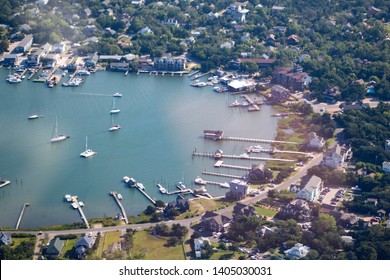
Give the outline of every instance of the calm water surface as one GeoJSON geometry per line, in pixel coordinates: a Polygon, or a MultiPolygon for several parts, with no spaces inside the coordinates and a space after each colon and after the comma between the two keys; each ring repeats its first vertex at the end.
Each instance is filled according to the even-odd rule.
{"type": "MultiPolygon", "coordinates": [[[[146,190],[152,197],[168,202],[174,200],[174,196],[160,195],[156,183],[160,182],[170,190],[174,190],[177,181],[184,181],[188,187],[194,187],[192,180],[204,170],[217,171],[213,167],[214,161],[208,158],[192,158],[191,154],[195,147],[198,151],[211,152],[220,149],[229,154],[242,154],[250,143],[205,141],[202,137],[203,129],[223,129],[226,135],[270,139],[274,139],[277,119],[270,117],[273,112],[271,106],[263,106],[261,111],[248,113],[245,109],[231,108],[227,105],[239,97],[228,94],[215,94],[210,87],[192,88],[188,77],[133,75],[124,76],[123,73],[101,72],[90,75],[84,84],[75,88],[65,88],[60,86],[50,89],[42,84],[26,80],[19,84],[8,84],[5,80],[8,70],[0,69],[0,176],[11,180],[12,184],[0,189],[0,226],[15,227],[23,203],[30,202],[20,227],[24,228],[81,221],[78,213],[62,200],[65,194],[77,195],[85,204],[84,211],[88,218],[108,216],[115,216],[120,210],[108,193],[114,190],[123,194],[122,202],[128,215],[137,215],[151,203],[136,190],[126,188],[120,180],[126,175],[132,177],[146,186],[146,190]],[[49,143],[54,131],[56,115],[58,120],[58,132],[71,136],[65,142],[49,143]],[[114,92],[122,92],[123,98],[116,98],[116,106],[122,111],[112,120],[110,113],[114,92]],[[78,155],[85,149],[85,136],[88,136],[88,147],[98,152],[93,158],[84,159],[78,155]],[[123,129],[115,132],[107,131],[113,121],[119,123],[123,129]],[[35,120],[26,120],[31,113],[44,116],[35,120]]],[[[216,196],[224,194],[226,190],[215,186],[207,186],[209,193],[216,196]]],[[[250,161],[226,160],[225,163],[250,166],[250,161]]],[[[203,175],[203,179],[222,182],[230,179],[203,175]]],[[[243,171],[221,169],[220,172],[243,175],[243,171]]]]}

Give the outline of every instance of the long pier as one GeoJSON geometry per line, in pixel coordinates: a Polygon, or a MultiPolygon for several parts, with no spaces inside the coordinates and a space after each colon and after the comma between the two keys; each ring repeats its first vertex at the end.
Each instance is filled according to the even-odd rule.
{"type": "Polygon", "coordinates": [[[248,142],[261,143],[266,143],[271,144],[275,143],[290,144],[301,145],[301,143],[295,142],[282,141],[274,140],[267,140],[263,139],[247,138],[235,137],[227,136],[223,136],[222,135],[221,140],[236,141],[248,142]]]}
{"type": "MultiPolygon", "coordinates": [[[[266,161],[270,161],[289,162],[295,162],[294,160],[286,159],[273,158],[255,157],[238,155],[231,155],[224,154],[220,155],[221,158],[240,159],[245,160],[249,160],[266,161]]],[[[192,155],[195,156],[210,157],[215,158],[215,155],[212,153],[205,153],[193,152],[192,155]]]]}
{"type": "Polygon", "coordinates": [[[241,176],[228,174],[219,173],[215,172],[203,171],[202,174],[215,176],[224,177],[232,178],[237,179],[241,179],[245,176],[241,176]]]}
{"type": "Polygon", "coordinates": [[[122,215],[127,225],[129,223],[126,212],[125,211],[125,210],[118,197],[118,193],[116,191],[112,191],[111,190],[110,195],[112,195],[120,208],[122,213],[122,215]]]}
{"type": "Polygon", "coordinates": [[[203,181],[207,184],[205,185],[214,185],[219,186],[223,188],[227,188],[223,186],[222,183],[213,181],[209,181],[205,180],[203,181]]]}
{"type": "Polygon", "coordinates": [[[29,205],[29,203],[24,203],[24,205],[23,206],[17,222],[16,227],[15,229],[18,230],[24,214],[26,207],[30,206],[29,205]]]}
{"type": "Polygon", "coordinates": [[[202,74],[198,74],[191,78],[191,80],[194,80],[205,76],[210,74],[211,72],[210,71],[202,74]]]}
{"type": "Polygon", "coordinates": [[[156,201],[143,190],[139,187],[136,185],[136,188],[147,198],[155,205],[156,203],[156,201]]]}
{"type": "Polygon", "coordinates": [[[219,167],[232,169],[243,170],[247,170],[247,171],[251,170],[251,167],[240,166],[225,164],[220,164],[219,167]]]}
{"type": "Polygon", "coordinates": [[[78,210],[80,214],[82,219],[85,223],[88,229],[90,228],[89,222],[88,221],[78,201],[78,197],[76,196],[72,196],[72,202],[76,203],[77,207],[78,210]]]}

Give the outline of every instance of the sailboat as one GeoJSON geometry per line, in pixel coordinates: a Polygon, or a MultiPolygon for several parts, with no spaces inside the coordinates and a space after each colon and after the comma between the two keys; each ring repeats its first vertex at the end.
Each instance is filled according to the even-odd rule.
{"type": "Polygon", "coordinates": [[[112,110],[111,108],[110,114],[116,114],[120,112],[120,109],[116,109],[115,106],[115,99],[113,99],[112,110]]]}
{"type": "Polygon", "coordinates": [[[87,158],[92,156],[96,154],[96,152],[95,152],[90,149],[88,149],[88,139],[86,135],[86,140],[85,151],[81,153],[80,154],[81,157],[87,158]]]}
{"type": "Polygon", "coordinates": [[[62,134],[58,134],[58,129],[57,118],[56,116],[55,128],[54,137],[49,141],[53,143],[55,142],[59,142],[67,139],[68,138],[70,137],[62,134]]]}
{"type": "Polygon", "coordinates": [[[112,125],[109,129],[109,131],[115,131],[120,129],[121,128],[119,124],[114,124],[114,117],[112,114],[112,125]]]}

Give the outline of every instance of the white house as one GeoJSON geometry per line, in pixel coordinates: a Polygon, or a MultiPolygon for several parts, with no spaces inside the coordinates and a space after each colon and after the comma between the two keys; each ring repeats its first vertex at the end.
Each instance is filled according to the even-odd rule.
{"type": "Polygon", "coordinates": [[[208,238],[201,237],[199,238],[194,239],[194,247],[196,258],[201,258],[201,251],[203,247],[207,244],[211,245],[210,244],[210,242],[208,238]]]}
{"type": "Polygon", "coordinates": [[[285,253],[287,257],[294,259],[299,259],[306,256],[308,253],[310,249],[308,246],[304,246],[304,245],[300,243],[296,243],[292,248],[285,251],[283,252],[285,253]]]}
{"type": "Polygon", "coordinates": [[[382,164],[382,168],[384,172],[384,173],[389,174],[390,172],[390,162],[388,161],[384,161],[382,164]]]}
{"type": "Polygon", "coordinates": [[[318,177],[313,175],[303,188],[297,193],[297,197],[311,202],[316,201],[319,197],[321,190],[323,186],[323,182],[321,178],[318,177]]]}
{"type": "Polygon", "coordinates": [[[351,155],[351,150],[349,147],[348,149],[337,144],[335,147],[327,151],[323,159],[323,164],[329,167],[334,168],[339,168],[343,166],[345,161],[347,157],[351,155]]]}
{"type": "Polygon", "coordinates": [[[315,132],[310,132],[309,135],[309,140],[307,146],[310,148],[318,149],[322,149],[324,147],[325,143],[324,139],[323,137],[319,137],[315,132]]]}

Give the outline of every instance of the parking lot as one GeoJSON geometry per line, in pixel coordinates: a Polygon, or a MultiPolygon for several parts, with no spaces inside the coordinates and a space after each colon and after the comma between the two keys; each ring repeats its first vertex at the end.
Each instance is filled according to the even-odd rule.
{"type": "Polygon", "coordinates": [[[320,198],[323,197],[322,202],[324,204],[332,205],[335,206],[339,205],[339,204],[343,199],[344,194],[346,190],[346,188],[340,187],[325,187],[323,191],[321,193],[320,198]]]}

